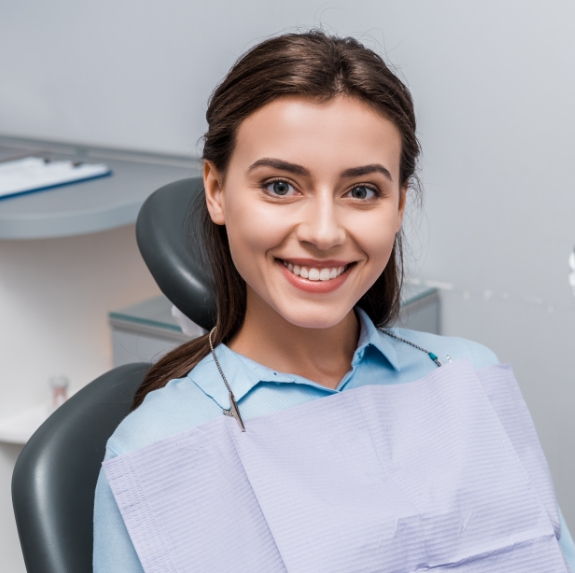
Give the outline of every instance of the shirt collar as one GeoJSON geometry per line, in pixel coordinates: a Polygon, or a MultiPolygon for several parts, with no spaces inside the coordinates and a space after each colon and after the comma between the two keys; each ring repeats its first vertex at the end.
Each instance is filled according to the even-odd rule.
{"type": "MultiPolygon", "coordinates": [[[[216,356],[238,403],[253,387],[262,382],[294,382],[294,377],[284,373],[274,371],[247,358],[234,352],[224,344],[220,344],[215,349],[216,356]]],[[[230,405],[229,392],[218,370],[211,352],[187,375],[204,393],[212,398],[222,409],[229,409],[230,405]]]]}
{"type": "Polygon", "coordinates": [[[394,370],[399,371],[399,360],[395,346],[391,342],[390,337],[383,333],[377,328],[364,310],[358,307],[354,308],[360,322],[360,334],[356,351],[352,360],[352,366],[359,363],[362,359],[367,348],[371,346],[377,350],[384,357],[394,370]]]}
{"type": "MultiPolygon", "coordinates": [[[[238,354],[225,345],[221,344],[214,349],[218,360],[235,397],[238,402],[253,388],[261,382],[270,382],[277,383],[298,381],[303,379],[292,375],[275,371],[257,363],[248,358],[238,354]]],[[[352,370],[356,369],[363,359],[366,351],[369,347],[375,348],[388,362],[395,370],[399,369],[397,352],[387,336],[379,331],[365,312],[356,306],[355,310],[360,323],[360,333],[357,348],[352,359],[352,370]]],[[[205,393],[209,396],[222,408],[227,410],[230,406],[229,393],[210,352],[187,376],[205,393]]]]}

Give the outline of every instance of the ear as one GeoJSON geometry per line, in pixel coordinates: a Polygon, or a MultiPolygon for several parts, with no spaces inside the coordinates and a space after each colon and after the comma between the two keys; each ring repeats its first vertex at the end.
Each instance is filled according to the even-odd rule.
{"type": "Polygon", "coordinates": [[[407,184],[400,189],[400,194],[398,208],[397,230],[396,233],[400,231],[405,211],[408,188],[407,184]]]}
{"type": "Polygon", "coordinates": [[[204,187],[207,206],[210,216],[213,222],[218,225],[225,225],[224,208],[223,183],[223,178],[211,161],[205,160],[203,167],[203,173],[204,187]]]}

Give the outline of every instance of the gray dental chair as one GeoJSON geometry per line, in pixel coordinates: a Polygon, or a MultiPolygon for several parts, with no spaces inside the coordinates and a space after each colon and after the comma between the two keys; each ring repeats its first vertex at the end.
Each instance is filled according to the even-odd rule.
{"type": "MultiPolygon", "coordinates": [[[[12,480],[12,497],[20,541],[28,573],[92,573],[92,527],[94,492],[107,440],[124,417],[129,413],[134,395],[149,368],[149,364],[137,363],[117,368],[101,376],[86,386],[52,414],[28,441],[17,461],[12,480]]],[[[198,223],[197,217],[187,216],[193,203],[203,191],[200,179],[186,179],[162,187],[150,196],[141,208],[137,223],[137,240],[143,258],[163,293],[186,315],[205,329],[210,329],[215,321],[215,301],[210,288],[210,275],[201,262],[202,244],[194,230],[198,223]]]]}

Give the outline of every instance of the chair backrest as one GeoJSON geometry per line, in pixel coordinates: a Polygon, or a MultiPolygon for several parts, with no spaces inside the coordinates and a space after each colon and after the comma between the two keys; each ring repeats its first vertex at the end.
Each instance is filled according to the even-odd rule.
{"type": "MultiPolygon", "coordinates": [[[[137,363],[116,368],[90,383],[54,412],[27,443],[17,461],[12,480],[12,496],[20,540],[28,573],[90,573],[92,569],[94,492],[107,440],[130,410],[134,395],[149,368],[149,364],[137,363]]],[[[198,178],[179,181],[159,189],[147,199],[140,211],[137,223],[137,240],[143,258],[162,291],[189,318],[207,330],[215,323],[216,307],[211,287],[211,274],[202,261],[203,243],[193,230],[199,226],[198,214],[191,209],[194,199],[203,191],[202,180],[198,178]]]]}
{"type": "Polygon", "coordinates": [[[166,297],[181,311],[193,321],[208,331],[215,325],[216,315],[216,304],[212,286],[212,275],[205,262],[204,247],[199,231],[201,223],[198,210],[193,209],[195,201],[199,194],[203,195],[203,183],[201,178],[190,178],[169,184],[154,192],[144,203],[139,213],[136,228],[137,241],[141,254],[156,282],[166,297]]]}
{"type": "Polygon", "coordinates": [[[123,418],[129,413],[134,395],[150,366],[142,362],[119,367],[96,379],[78,392],[52,414],[30,439],[17,460],[12,481],[12,496],[17,525],[25,563],[28,573],[92,573],[93,508],[95,487],[108,439],[123,418]]]}

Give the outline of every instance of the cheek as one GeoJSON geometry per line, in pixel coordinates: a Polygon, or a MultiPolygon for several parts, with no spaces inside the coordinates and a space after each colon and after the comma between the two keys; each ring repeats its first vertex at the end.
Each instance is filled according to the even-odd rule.
{"type": "Polygon", "coordinates": [[[234,215],[226,224],[231,255],[235,265],[242,277],[251,286],[252,281],[263,278],[264,274],[261,265],[265,258],[268,251],[282,243],[290,232],[286,228],[285,218],[274,216],[273,210],[268,210],[257,207],[241,208],[244,206],[236,205],[233,211],[234,215]]]}
{"type": "Polygon", "coordinates": [[[397,220],[394,217],[384,216],[364,217],[354,227],[351,231],[359,247],[367,257],[367,263],[369,270],[369,274],[377,278],[386,266],[391,254],[395,241],[397,220]]]}

